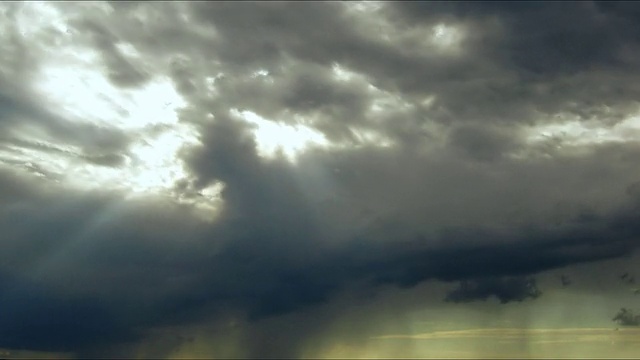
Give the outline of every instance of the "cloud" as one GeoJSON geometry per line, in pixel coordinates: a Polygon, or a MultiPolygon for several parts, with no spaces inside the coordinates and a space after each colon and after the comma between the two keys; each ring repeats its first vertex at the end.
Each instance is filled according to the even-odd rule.
{"type": "Polygon", "coordinates": [[[101,52],[103,61],[108,70],[108,77],[111,82],[120,87],[138,87],[143,85],[150,80],[150,75],[143,70],[137,68],[128,57],[117,47],[118,39],[108,30],[98,24],[90,22],[85,22],[77,27],[92,34],[92,39],[97,47],[101,52]]]}
{"type": "Polygon", "coordinates": [[[461,282],[459,287],[453,290],[446,296],[445,300],[452,302],[465,302],[481,300],[486,300],[494,295],[502,304],[514,301],[522,301],[529,298],[534,299],[543,294],[537,287],[536,282],[534,278],[507,278],[505,279],[482,279],[474,281],[465,281],[461,282]]]}
{"type": "MultiPolygon", "coordinates": [[[[87,356],[110,354],[127,357],[158,329],[179,329],[208,324],[223,334],[229,322],[236,324],[241,349],[251,356],[300,356],[308,339],[321,333],[340,312],[312,315],[344,294],[390,288],[400,293],[431,280],[462,283],[446,295],[450,302],[465,303],[495,297],[502,303],[534,299],[541,295],[533,276],[547,270],[629,256],[639,245],[638,143],[633,136],[616,136],[637,128],[634,16],[631,11],[589,3],[571,4],[367,3],[161,3],[26,4],[8,9],[1,39],[0,81],[0,274],[7,291],[0,346],[77,352],[87,356]],[[326,141],[277,156],[262,156],[259,129],[245,116],[250,113],[277,124],[303,127],[320,134],[326,141]],[[57,73],[79,75],[74,87],[42,87],[57,73]],[[287,329],[286,318],[303,324],[287,329]]],[[[168,353],[188,339],[169,335],[168,353]]],[[[285,140],[273,135],[269,142],[285,146],[285,140]]]]}
{"type": "Polygon", "coordinates": [[[621,308],[618,313],[614,316],[612,320],[623,326],[636,326],[640,325],[640,316],[634,315],[633,311],[625,308],[621,308]]]}
{"type": "Polygon", "coordinates": [[[0,301],[2,308],[1,332],[3,347],[19,349],[29,348],[34,349],[47,349],[53,351],[80,351],[88,345],[92,347],[103,346],[115,342],[133,341],[137,339],[130,329],[119,324],[119,320],[110,314],[108,308],[100,304],[100,300],[87,298],[74,298],[62,297],[24,279],[13,279],[3,278],[1,282],[2,294],[0,301]]]}
{"type": "MultiPolygon", "coordinates": [[[[3,144],[19,149],[28,149],[46,153],[73,157],[77,159],[87,159],[93,162],[108,159],[103,156],[111,156],[110,161],[101,161],[105,164],[118,165],[116,152],[126,152],[132,138],[125,132],[119,128],[88,123],[76,122],[71,119],[59,115],[49,110],[35,99],[35,94],[3,94],[0,88],[0,101],[3,115],[0,121],[0,128],[4,128],[5,134],[0,139],[3,144]],[[113,153],[110,155],[78,155],[77,152],[90,154],[113,153]],[[66,150],[70,148],[75,150],[66,150]]],[[[9,89],[4,89],[9,93],[9,89]]]]}

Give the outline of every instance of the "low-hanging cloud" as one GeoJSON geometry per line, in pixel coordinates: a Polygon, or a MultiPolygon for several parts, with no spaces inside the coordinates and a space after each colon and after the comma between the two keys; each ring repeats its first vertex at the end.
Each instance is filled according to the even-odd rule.
{"type": "Polygon", "coordinates": [[[486,300],[490,297],[494,296],[503,304],[514,301],[522,301],[530,298],[535,299],[543,293],[538,289],[535,278],[509,278],[503,279],[499,278],[497,279],[483,279],[472,281],[464,281],[460,283],[459,287],[453,290],[446,296],[445,300],[452,302],[467,302],[481,300],[486,300]]]}
{"type": "Polygon", "coordinates": [[[612,319],[612,320],[620,325],[625,326],[640,326],[640,315],[635,315],[633,311],[626,308],[621,308],[612,319]]]}

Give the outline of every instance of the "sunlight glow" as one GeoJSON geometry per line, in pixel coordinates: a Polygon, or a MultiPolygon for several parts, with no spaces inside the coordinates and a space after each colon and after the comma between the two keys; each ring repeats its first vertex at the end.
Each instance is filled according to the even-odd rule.
{"type": "MultiPolygon", "coordinates": [[[[53,143],[49,148],[33,147],[13,149],[11,154],[1,154],[10,161],[21,162],[32,164],[31,168],[26,170],[36,175],[45,174],[56,175],[63,183],[74,187],[89,188],[105,188],[123,190],[135,194],[169,192],[176,181],[187,176],[178,155],[180,149],[197,143],[196,133],[193,127],[179,122],[178,111],[186,106],[186,102],[176,90],[168,76],[157,76],[135,88],[120,88],[109,80],[102,56],[86,39],[86,34],[80,34],[65,24],[65,16],[56,8],[46,3],[35,2],[21,7],[18,17],[19,30],[27,37],[40,38],[47,35],[52,28],[59,32],[57,44],[37,42],[43,55],[34,83],[34,90],[41,100],[40,105],[73,128],[74,124],[91,124],[100,129],[117,129],[131,135],[133,141],[128,149],[121,149],[122,154],[113,154],[127,159],[121,166],[109,167],[88,162],[82,148],[53,143]]],[[[55,141],[47,136],[40,127],[22,127],[17,135],[29,142],[40,143],[55,141]]],[[[133,61],[141,61],[138,51],[132,44],[121,42],[113,45],[133,61]]]]}
{"type": "Polygon", "coordinates": [[[194,133],[183,127],[177,127],[172,131],[165,131],[154,139],[148,139],[131,148],[131,152],[135,159],[134,164],[138,163],[131,171],[134,176],[130,178],[130,186],[133,191],[140,192],[146,191],[152,189],[168,189],[178,180],[185,177],[186,175],[177,156],[178,151],[186,144],[195,144],[196,138],[194,133]]]}
{"type": "MultiPolygon", "coordinates": [[[[106,125],[115,125],[122,128],[132,129],[141,128],[148,125],[165,124],[177,124],[176,110],[185,105],[184,101],[176,91],[168,78],[160,79],[153,81],[139,89],[125,90],[119,89],[112,85],[99,69],[83,67],[68,66],[46,66],[42,71],[42,80],[38,82],[37,88],[64,116],[73,116],[75,121],[99,123],[106,125]]],[[[80,52],[79,56],[86,57],[89,62],[94,59],[88,54],[80,52]]]]}
{"type": "Polygon", "coordinates": [[[332,70],[334,78],[339,81],[348,81],[352,79],[356,76],[358,75],[358,74],[351,71],[337,63],[332,64],[332,70]]]}
{"type": "Polygon", "coordinates": [[[147,135],[129,149],[132,158],[131,167],[116,169],[95,169],[90,165],[86,165],[87,175],[85,182],[101,186],[127,186],[135,192],[170,188],[176,180],[185,176],[176,152],[183,146],[196,143],[195,131],[187,125],[178,123],[177,110],[185,104],[168,79],[157,79],[141,88],[124,91],[111,85],[101,72],[91,69],[66,68],[56,66],[43,69],[43,80],[39,84],[40,91],[62,115],[75,121],[93,123],[103,126],[114,126],[123,130],[138,132],[141,136],[154,127],[161,126],[161,133],[155,137],[147,135]]]}
{"type": "Polygon", "coordinates": [[[329,144],[323,134],[308,127],[300,125],[292,126],[279,123],[265,119],[250,111],[241,111],[233,110],[234,115],[241,117],[254,126],[254,133],[260,155],[266,157],[274,157],[281,151],[289,160],[294,161],[297,155],[312,146],[325,146],[329,144]]]}

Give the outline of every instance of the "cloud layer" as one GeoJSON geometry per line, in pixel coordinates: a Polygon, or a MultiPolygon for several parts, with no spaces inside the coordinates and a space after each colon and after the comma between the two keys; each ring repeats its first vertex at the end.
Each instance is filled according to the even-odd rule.
{"type": "MultiPolygon", "coordinates": [[[[638,6],[630,3],[529,3],[413,2],[367,3],[309,2],[222,3],[188,2],[163,3],[110,2],[1,5],[0,56],[0,282],[0,347],[76,352],[82,356],[131,353],[133,347],[159,328],[224,323],[231,317],[254,323],[310,311],[349,292],[372,291],[387,286],[410,288],[429,280],[462,283],[446,297],[454,303],[496,298],[503,303],[539,297],[534,276],[542,271],[628,256],[638,247],[640,200],[637,158],[640,154],[638,108],[638,6]],[[283,148],[267,155],[268,143],[283,148]]],[[[299,356],[297,346],[269,348],[257,341],[248,356],[299,356]]],[[[314,329],[289,338],[301,345],[314,329]]]]}

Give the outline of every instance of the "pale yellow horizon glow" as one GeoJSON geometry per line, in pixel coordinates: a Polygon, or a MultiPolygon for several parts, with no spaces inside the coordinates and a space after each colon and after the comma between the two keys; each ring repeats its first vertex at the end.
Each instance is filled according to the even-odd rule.
{"type": "Polygon", "coordinates": [[[603,357],[632,358],[640,351],[640,328],[615,328],[479,328],[460,330],[451,330],[412,334],[394,334],[369,337],[378,347],[385,348],[384,344],[391,348],[394,342],[411,343],[413,351],[408,357],[427,358],[535,358],[599,358],[603,357]]]}
{"type": "Polygon", "coordinates": [[[395,334],[375,336],[371,337],[373,339],[436,339],[459,338],[489,338],[512,339],[518,339],[529,338],[533,336],[585,336],[587,337],[595,335],[609,335],[614,334],[628,337],[629,339],[640,343],[640,328],[538,328],[472,328],[474,329],[436,331],[416,334],[395,334]]]}

